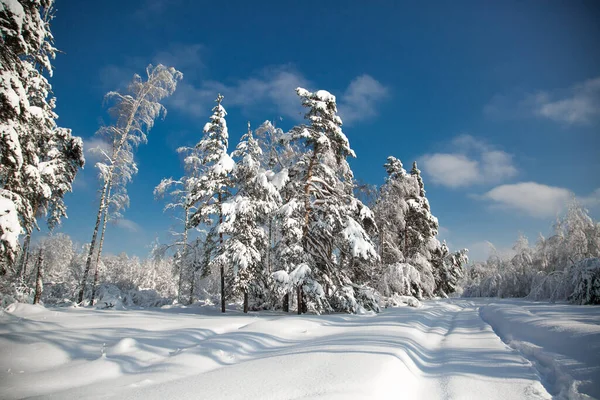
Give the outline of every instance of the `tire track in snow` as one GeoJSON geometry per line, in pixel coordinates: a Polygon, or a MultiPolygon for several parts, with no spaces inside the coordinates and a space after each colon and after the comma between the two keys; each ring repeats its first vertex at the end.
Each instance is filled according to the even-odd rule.
{"type": "Polygon", "coordinates": [[[447,300],[448,304],[454,306],[450,326],[439,348],[442,370],[437,379],[441,392],[440,398],[446,399],[461,398],[508,398],[547,399],[551,398],[550,394],[546,391],[538,375],[529,362],[504,344],[488,324],[479,316],[479,307],[471,302],[458,300],[447,300]],[[490,378],[499,381],[495,390],[490,390],[490,378]],[[465,387],[469,388],[469,395],[465,396],[465,387]]]}
{"type": "MultiPolygon", "coordinates": [[[[455,310],[448,330],[444,336],[440,344],[440,351],[442,351],[444,355],[442,356],[448,361],[448,353],[443,350],[448,347],[448,339],[455,329],[457,325],[459,314],[464,308],[460,308],[459,310],[455,310]]],[[[440,381],[440,386],[442,394],[444,400],[451,399],[452,397],[450,391],[450,377],[446,374],[441,376],[440,381]]]]}

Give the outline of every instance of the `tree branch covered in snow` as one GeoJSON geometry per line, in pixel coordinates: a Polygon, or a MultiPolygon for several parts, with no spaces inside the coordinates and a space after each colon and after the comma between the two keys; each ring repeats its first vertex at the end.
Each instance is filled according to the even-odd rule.
{"type": "Polygon", "coordinates": [[[12,262],[18,250],[19,235],[23,233],[29,234],[37,227],[36,218],[46,218],[50,228],[55,227],[66,214],[66,207],[63,201],[64,194],[72,190],[71,185],[78,171],[84,164],[82,140],[71,135],[71,130],[56,125],[55,99],[51,97],[52,87],[42,72],[52,75],[51,61],[56,55],[49,23],[53,17],[53,0],[22,1],[2,0],[0,4],[0,46],[3,50],[0,54],[0,165],[0,263],[12,262]]]}

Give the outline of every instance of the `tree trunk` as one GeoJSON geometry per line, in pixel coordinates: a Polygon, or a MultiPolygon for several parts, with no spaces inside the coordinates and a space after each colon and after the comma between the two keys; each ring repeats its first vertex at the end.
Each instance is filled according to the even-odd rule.
{"type": "Polygon", "coordinates": [[[95,226],[91,242],[90,247],[86,261],[86,265],[83,276],[78,298],[78,303],[82,305],[88,275],[90,270],[94,249],[95,249],[98,232],[104,211],[104,205],[106,200],[106,196],[108,192],[110,184],[108,180],[105,184],[102,192],[100,206],[98,212],[95,226]]]}
{"type": "MultiPolygon", "coordinates": [[[[183,281],[183,276],[184,268],[187,256],[187,248],[188,232],[189,212],[189,208],[185,208],[184,224],[183,241],[183,249],[182,256],[180,260],[179,272],[178,295],[178,303],[182,303],[183,281]]],[[[192,292],[190,292],[190,299],[192,295],[192,292]]],[[[193,291],[193,283],[192,287],[191,291],[193,291]]]]}
{"type": "Polygon", "coordinates": [[[43,248],[40,248],[38,257],[37,266],[37,271],[36,284],[35,293],[34,297],[33,304],[39,304],[42,295],[43,287],[43,248]]]}
{"type": "Polygon", "coordinates": [[[225,314],[226,309],[225,292],[225,282],[224,271],[224,267],[222,264],[220,267],[220,276],[221,296],[221,312],[225,314]]]}
{"type": "Polygon", "coordinates": [[[404,232],[404,250],[403,254],[406,260],[407,257],[408,259],[407,250],[407,227],[405,227],[404,232]]]}
{"type": "Polygon", "coordinates": [[[189,304],[193,304],[193,297],[195,285],[195,275],[196,271],[195,267],[196,263],[195,256],[192,270],[191,271],[190,287],[189,298],[189,304]]]}
{"type": "Polygon", "coordinates": [[[317,147],[315,144],[315,148],[311,157],[308,168],[307,173],[306,181],[304,189],[305,201],[305,213],[304,217],[303,238],[303,245],[306,251],[307,240],[310,218],[311,209],[310,204],[310,181],[312,177],[313,173],[314,165],[316,161],[317,155],[317,147]]]}
{"type": "Polygon", "coordinates": [[[380,232],[380,243],[379,250],[381,263],[383,264],[383,260],[384,244],[384,231],[383,227],[381,227],[380,232]]]}
{"type": "Polygon", "coordinates": [[[25,237],[24,241],[22,253],[20,262],[21,264],[20,273],[20,277],[24,279],[25,277],[26,279],[27,268],[27,264],[29,256],[29,250],[31,238],[31,233],[30,233],[25,237]]]}
{"type": "Polygon", "coordinates": [[[95,265],[94,278],[91,297],[90,305],[94,305],[94,303],[99,275],[99,264],[101,257],[106,228],[109,217],[108,210],[108,203],[110,199],[110,195],[111,187],[109,186],[106,198],[105,205],[105,209],[102,228],[98,249],[95,265]]]}
{"type": "MultiPolygon", "coordinates": [[[[221,293],[221,313],[225,313],[226,309],[225,292],[225,286],[224,267],[222,264],[220,267],[221,293]]],[[[218,194],[219,208],[219,224],[222,224],[223,220],[222,207],[222,194],[220,193],[218,194]]],[[[223,235],[221,231],[219,234],[220,248],[219,250],[221,251],[223,247],[223,235]]]]}
{"type": "Polygon", "coordinates": [[[246,288],[244,291],[244,306],[243,304],[244,309],[244,313],[248,313],[248,291],[246,288]]]}
{"type": "Polygon", "coordinates": [[[273,232],[272,222],[273,222],[271,217],[269,217],[268,232],[268,244],[266,254],[266,261],[267,273],[269,277],[271,274],[271,257],[272,235],[272,230],[273,232]]]}
{"type": "Polygon", "coordinates": [[[290,298],[289,292],[285,294],[283,300],[283,311],[285,312],[289,312],[289,308],[290,298]]]}
{"type": "Polygon", "coordinates": [[[302,292],[301,287],[299,284],[297,287],[297,314],[300,315],[302,314],[302,292]]]}

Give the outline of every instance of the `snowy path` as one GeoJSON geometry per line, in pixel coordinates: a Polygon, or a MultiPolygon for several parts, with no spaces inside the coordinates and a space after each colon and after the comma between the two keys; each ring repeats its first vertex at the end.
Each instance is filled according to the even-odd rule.
{"type": "MultiPolygon", "coordinates": [[[[235,311],[223,316],[208,308],[197,308],[161,310],[100,311],[83,309],[49,310],[26,306],[0,316],[0,398],[18,398],[36,396],[59,399],[82,398],[176,399],[180,398],[235,399],[357,398],[372,399],[540,399],[552,398],[540,381],[545,378],[520,351],[507,345],[481,317],[479,307],[490,301],[451,300],[426,302],[422,308],[405,307],[386,310],[378,315],[357,316],[352,315],[302,316],[267,313],[244,315],[235,311]]],[[[594,316],[591,325],[600,326],[600,320],[594,316]]]]}

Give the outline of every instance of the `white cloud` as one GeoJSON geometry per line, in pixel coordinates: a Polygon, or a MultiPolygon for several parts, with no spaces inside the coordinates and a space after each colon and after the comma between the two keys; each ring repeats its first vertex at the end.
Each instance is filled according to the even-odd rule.
{"type": "MultiPolygon", "coordinates": [[[[267,67],[250,76],[230,82],[223,82],[207,79],[200,79],[207,69],[203,62],[204,45],[197,43],[191,44],[173,44],[166,48],[157,52],[150,58],[154,64],[160,63],[174,67],[184,73],[184,78],[173,95],[165,100],[168,106],[196,118],[207,118],[210,114],[216,97],[220,93],[225,96],[224,107],[236,107],[246,114],[254,115],[259,111],[273,118],[280,116],[302,121],[304,112],[295,90],[298,86],[313,90],[320,89],[290,64],[267,67]]],[[[377,105],[388,97],[390,90],[368,74],[363,74],[353,79],[338,99],[338,108],[344,124],[348,125],[375,117],[377,113],[377,105]]],[[[102,89],[106,91],[124,88],[131,80],[135,73],[143,74],[148,62],[142,57],[127,56],[122,65],[108,64],[99,70],[99,81],[102,89]]],[[[162,13],[167,4],[164,0],[147,0],[143,12],[162,13]]]]}
{"type": "Polygon", "coordinates": [[[557,98],[550,93],[544,92],[538,94],[535,98],[535,106],[534,110],[537,115],[543,117],[556,121],[571,124],[587,124],[600,115],[600,77],[575,85],[569,90],[569,94],[565,97],[557,98]],[[557,99],[552,100],[553,97],[557,99]]]}
{"type": "Polygon", "coordinates": [[[97,137],[92,137],[84,141],[84,150],[86,158],[86,165],[93,165],[97,162],[105,159],[103,153],[110,155],[112,147],[109,143],[97,137]]]}
{"type": "Polygon", "coordinates": [[[563,209],[572,195],[570,191],[564,188],[550,186],[533,182],[521,182],[521,183],[501,185],[492,189],[480,197],[482,199],[492,201],[492,206],[504,209],[516,211],[537,218],[542,218],[553,217],[563,209]]]}
{"type": "Polygon", "coordinates": [[[135,222],[131,220],[123,218],[118,219],[114,223],[118,226],[130,232],[135,233],[141,232],[142,230],[141,226],[135,222]]]}
{"type": "Polygon", "coordinates": [[[490,150],[482,152],[480,165],[482,174],[482,182],[498,182],[508,178],[514,177],[517,173],[517,168],[513,165],[512,156],[506,152],[495,150],[490,150]]]}
{"type": "Polygon", "coordinates": [[[366,120],[375,116],[378,114],[376,106],[389,95],[389,89],[384,86],[379,82],[369,75],[365,74],[353,79],[339,101],[339,112],[344,124],[351,124],[356,121],[366,120]]]}
{"type": "MultiPolygon", "coordinates": [[[[266,68],[255,75],[230,84],[214,81],[203,81],[198,84],[193,84],[185,80],[179,84],[177,91],[168,101],[173,107],[194,117],[206,118],[210,113],[214,100],[219,92],[225,96],[224,103],[225,108],[237,107],[247,114],[254,115],[259,108],[262,113],[270,113],[298,120],[302,119],[305,112],[295,91],[296,87],[314,88],[315,84],[289,65],[284,65],[266,68]]],[[[341,117],[346,125],[371,118],[377,115],[376,104],[387,97],[388,89],[368,75],[362,75],[351,81],[348,87],[338,99],[338,104],[341,117]]]]}
{"type": "Polygon", "coordinates": [[[303,114],[301,104],[295,92],[296,87],[308,87],[312,84],[302,75],[289,66],[280,66],[278,67],[273,67],[263,70],[259,76],[249,78],[239,81],[237,85],[231,88],[231,103],[242,108],[252,108],[264,103],[276,106],[275,110],[283,115],[297,119],[301,118],[303,114]]]}
{"type": "Polygon", "coordinates": [[[600,187],[590,194],[590,195],[578,198],[582,205],[588,208],[591,208],[600,207],[600,187]]]}
{"type": "Polygon", "coordinates": [[[422,167],[424,171],[431,179],[434,184],[438,184],[453,188],[471,185],[479,181],[479,163],[461,154],[456,154],[436,153],[426,155],[422,157],[422,167]]]}
{"type": "Polygon", "coordinates": [[[558,89],[529,93],[522,91],[514,90],[506,94],[496,94],[482,111],[488,116],[498,118],[524,118],[534,116],[570,125],[583,125],[588,124],[600,117],[600,76],[574,85],[567,89],[558,89]]]}
{"type": "Polygon", "coordinates": [[[301,119],[303,114],[301,105],[295,93],[295,88],[299,86],[305,87],[310,85],[309,81],[289,66],[279,66],[265,69],[256,76],[240,80],[230,85],[215,81],[202,81],[198,86],[185,81],[179,84],[177,91],[168,101],[174,107],[185,113],[194,117],[209,117],[214,100],[219,92],[225,96],[224,104],[225,108],[238,107],[247,113],[252,113],[258,106],[267,111],[277,113],[281,116],[291,117],[295,119],[301,119]]]}
{"type": "Polygon", "coordinates": [[[427,154],[421,157],[423,169],[433,183],[453,188],[465,187],[477,184],[495,183],[516,176],[518,171],[513,164],[512,155],[502,151],[494,149],[484,142],[472,136],[463,134],[452,140],[452,145],[457,151],[450,153],[439,153],[427,154]]]}

